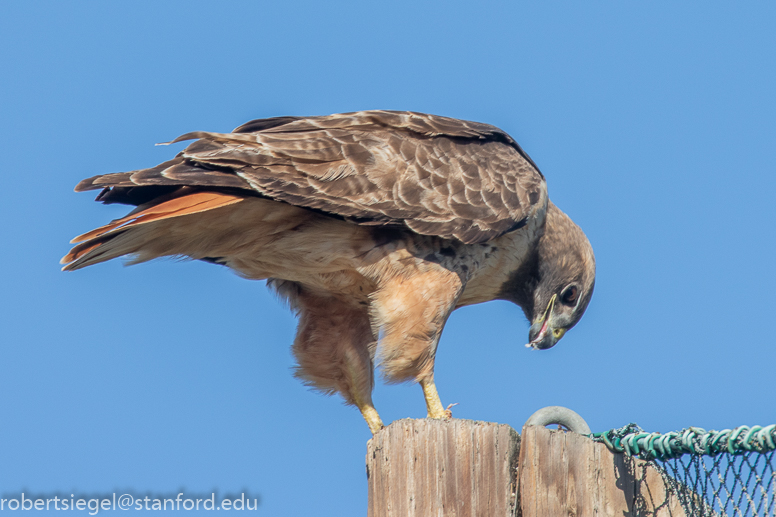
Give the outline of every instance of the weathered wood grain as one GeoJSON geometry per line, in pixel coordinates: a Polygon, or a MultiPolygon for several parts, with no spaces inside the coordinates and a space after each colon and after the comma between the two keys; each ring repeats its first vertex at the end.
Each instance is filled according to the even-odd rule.
{"type": "Polygon", "coordinates": [[[508,425],[455,419],[446,421],[429,419],[421,420],[404,419],[395,422],[376,434],[368,443],[367,470],[369,500],[368,517],[506,517],[514,515],[516,502],[516,470],[520,445],[520,435],[508,425]]]}
{"type": "Polygon", "coordinates": [[[647,462],[620,454],[613,454],[602,444],[594,442],[585,436],[570,432],[556,431],[536,426],[525,426],[523,431],[518,473],[519,477],[519,495],[522,517],[560,517],[564,516],[583,517],[604,516],[643,517],[685,517],[684,513],[676,497],[666,491],[665,484],[659,472],[647,462]]]}

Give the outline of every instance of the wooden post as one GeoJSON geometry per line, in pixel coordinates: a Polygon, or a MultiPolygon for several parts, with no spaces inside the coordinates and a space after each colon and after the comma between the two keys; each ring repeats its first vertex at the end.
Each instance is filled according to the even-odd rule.
{"type": "Polygon", "coordinates": [[[404,419],[396,421],[378,433],[368,442],[367,463],[368,493],[368,517],[509,517],[515,515],[516,495],[516,471],[521,437],[509,425],[454,419],[446,421],[429,419],[421,420],[404,419]]]}
{"type": "Polygon", "coordinates": [[[659,472],[647,462],[620,454],[613,454],[602,444],[594,442],[585,436],[570,432],[556,431],[536,426],[526,426],[523,430],[519,467],[519,488],[522,517],[595,516],[625,516],[684,517],[685,513],[675,496],[667,492],[664,482],[659,472]]]}

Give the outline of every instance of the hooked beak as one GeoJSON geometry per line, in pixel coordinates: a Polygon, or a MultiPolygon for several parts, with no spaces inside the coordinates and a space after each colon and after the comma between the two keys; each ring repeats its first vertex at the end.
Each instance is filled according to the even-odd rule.
{"type": "Polygon", "coordinates": [[[526,347],[540,350],[550,348],[556,344],[563,336],[566,332],[566,328],[555,328],[552,324],[552,318],[554,305],[558,295],[553,295],[542,316],[533,323],[529,332],[529,342],[526,347]]]}

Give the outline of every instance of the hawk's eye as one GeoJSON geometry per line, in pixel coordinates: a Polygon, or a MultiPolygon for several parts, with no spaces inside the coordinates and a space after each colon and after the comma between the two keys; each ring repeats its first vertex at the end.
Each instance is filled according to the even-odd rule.
{"type": "Polygon", "coordinates": [[[563,304],[570,306],[574,306],[576,304],[578,295],[578,288],[574,285],[569,286],[561,293],[560,300],[563,304]]]}

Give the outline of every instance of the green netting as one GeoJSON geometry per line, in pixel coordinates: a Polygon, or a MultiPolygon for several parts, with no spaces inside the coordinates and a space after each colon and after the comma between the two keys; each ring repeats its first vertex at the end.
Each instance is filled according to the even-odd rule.
{"type": "Polygon", "coordinates": [[[687,516],[776,517],[776,424],[768,426],[741,426],[732,430],[712,431],[696,428],[662,434],[645,432],[634,423],[624,427],[590,435],[594,440],[605,443],[609,449],[652,462],[661,473],[669,491],[676,495],[687,516]]]}

